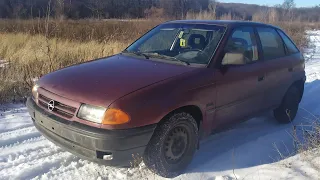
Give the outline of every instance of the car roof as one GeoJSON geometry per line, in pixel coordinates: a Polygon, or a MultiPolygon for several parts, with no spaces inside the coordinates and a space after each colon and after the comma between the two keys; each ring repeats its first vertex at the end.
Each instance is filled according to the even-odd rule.
{"type": "Polygon", "coordinates": [[[224,26],[228,27],[232,27],[245,25],[250,26],[262,26],[275,28],[279,29],[280,28],[269,24],[268,24],[257,22],[250,21],[232,20],[176,20],[172,21],[165,22],[167,23],[178,23],[195,24],[208,24],[224,26]]]}

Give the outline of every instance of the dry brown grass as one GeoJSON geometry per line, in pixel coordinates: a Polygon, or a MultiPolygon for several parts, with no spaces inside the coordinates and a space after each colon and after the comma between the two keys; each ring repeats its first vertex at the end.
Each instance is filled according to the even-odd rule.
{"type": "Polygon", "coordinates": [[[55,38],[68,39],[68,40],[84,42],[89,41],[107,42],[112,41],[132,41],[138,38],[148,30],[165,20],[159,19],[154,19],[150,20],[146,19],[132,20],[118,20],[114,19],[106,20],[66,20],[62,21],[56,20],[51,20],[35,19],[33,20],[0,20],[0,32],[13,33],[24,33],[34,35],[44,35],[50,38],[55,38]]]}
{"type": "Polygon", "coordinates": [[[2,85],[0,88],[0,102],[4,102],[14,100],[24,100],[28,95],[33,84],[33,80],[43,75],[61,68],[90,60],[115,54],[121,51],[137,38],[156,25],[163,21],[162,19],[150,20],[145,19],[135,20],[81,20],[77,21],[69,20],[62,21],[54,20],[35,19],[33,20],[0,20],[0,58],[9,61],[10,65],[5,68],[0,68],[0,82],[2,85]]]}
{"type": "Polygon", "coordinates": [[[101,43],[96,41],[90,41],[83,43],[75,41],[65,40],[54,38],[45,38],[45,36],[39,35],[32,35],[20,33],[15,34],[13,33],[0,33],[0,37],[1,41],[0,46],[0,58],[9,61],[9,66],[6,68],[0,68],[0,82],[2,85],[0,88],[0,101],[6,101],[14,99],[21,99],[27,96],[33,83],[32,80],[40,76],[61,68],[74,64],[83,62],[101,57],[109,56],[117,53],[124,49],[131,41],[109,41],[105,43],[101,43]]]}
{"type": "Polygon", "coordinates": [[[217,19],[216,14],[216,12],[214,11],[201,11],[198,13],[192,12],[188,12],[186,16],[186,19],[195,19],[210,20],[215,20],[217,19]]]}
{"type": "Polygon", "coordinates": [[[292,135],[294,139],[294,144],[295,142],[297,152],[300,153],[307,153],[314,150],[320,150],[320,123],[319,118],[316,118],[311,124],[307,124],[294,126],[292,135]],[[301,134],[297,136],[297,132],[301,134]]]}

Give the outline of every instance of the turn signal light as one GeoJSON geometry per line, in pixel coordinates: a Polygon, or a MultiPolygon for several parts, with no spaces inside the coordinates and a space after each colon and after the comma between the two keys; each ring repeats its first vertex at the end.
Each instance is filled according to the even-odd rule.
{"type": "Polygon", "coordinates": [[[117,125],[127,123],[130,119],[129,115],[122,111],[118,109],[107,109],[107,110],[104,115],[104,117],[102,121],[102,124],[107,125],[117,125]]]}

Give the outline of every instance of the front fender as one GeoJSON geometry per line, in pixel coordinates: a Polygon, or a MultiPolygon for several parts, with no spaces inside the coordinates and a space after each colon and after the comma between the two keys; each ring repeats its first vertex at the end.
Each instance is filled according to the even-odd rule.
{"type": "Polygon", "coordinates": [[[208,77],[208,75],[204,74],[200,70],[200,75],[196,72],[183,75],[146,87],[130,94],[119,99],[110,105],[110,108],[118,108],[130,114],[131,120],[126,124],[114,127],[112,128],[130,128],[159,123],[166,115],[175,110],[185,106],[197,106],[201,110],[204,122],[208,121],[205,119],[206,106],[210,100],[212,102],[212,95],[214,95],[212,82],[207,81],[211,78],[199,78],[199,76],[208,77]]]}

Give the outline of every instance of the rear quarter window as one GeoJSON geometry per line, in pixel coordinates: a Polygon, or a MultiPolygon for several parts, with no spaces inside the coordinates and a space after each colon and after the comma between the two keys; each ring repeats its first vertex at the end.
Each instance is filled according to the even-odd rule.
{"type": "Polygon", "coordinates": [[[286,46],[288,54],[294,54],[299,52],[299,50],[295,45],[289,38],[286,34],[279,30],[278,31],[278,32],[283,40],[286,46]]]}
{"type": "Polygon", "coordinates": [[[257,29],[259,37],[261,42],[263,53],[264,58],[267,59],[271,59],[283,57],[286,55],[284,46],[283,42],[281,38],[275,29],[266,27],[258,27],[257,29]]]}

